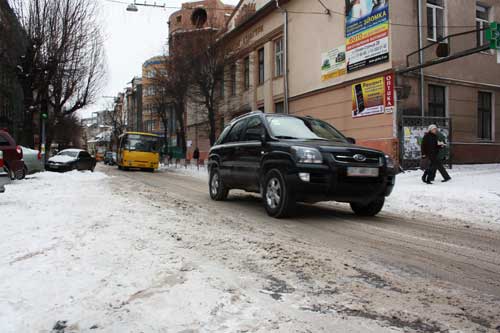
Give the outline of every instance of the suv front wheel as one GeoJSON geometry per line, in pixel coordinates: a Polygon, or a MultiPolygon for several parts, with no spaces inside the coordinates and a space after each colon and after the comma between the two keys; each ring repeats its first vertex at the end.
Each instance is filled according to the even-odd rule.
{"type": "Polygon", "coordinates": [[[365,204],[357,203],[350,203],[350,205],[355,214],[359,216],[374,216],[378,214],[382,209],[384,205],[385,199],[384,197],[380,197],[369,203],[365,204]]]}
{"type": "Polygon", "coordinates": [[[263,185],[263,199],[266,211],[271,216],[277,218],[281,218],[289,216],[294,213],[296,202],[291,190],[288,185],[282,172],[277,169],[272,169],[266,174],[263,185]]]}
{"type": "Polygon", "coordinates": [[[210,172],[209,183],[209,188],[210,196],[213,200],[218,201],[222,201],[227,199],[228,193],[229,191],[225,186],[220,175],[219,169],[215,167],[213,168],[212,168],[210,172]]]}

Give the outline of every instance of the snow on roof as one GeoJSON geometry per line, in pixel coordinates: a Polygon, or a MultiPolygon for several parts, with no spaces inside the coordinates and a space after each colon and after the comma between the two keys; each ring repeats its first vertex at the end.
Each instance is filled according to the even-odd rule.
{"type": "Polygon", "coordinates": [[[72,148],[70,149],[65,149],[60,152],[80,152],[85,150],[72,148]]]}

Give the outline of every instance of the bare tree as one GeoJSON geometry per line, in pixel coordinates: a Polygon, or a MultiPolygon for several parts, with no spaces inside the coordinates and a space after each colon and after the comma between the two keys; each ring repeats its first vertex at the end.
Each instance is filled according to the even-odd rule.
{"type": "Polygon", "coordinates": [[[126,125],[124,119],[123,114],[122,103],[117,99],[106,108],[107,111],[104,115],[104,123],[110,126],[111,130],[111,135],[109,145],[109,150],[113,150],[113,146],[118,146],[118,140],[119,136],[125,132],[126,125]]]}
{"type": "Polygon", "coordinates": [[[156,88],[158,97],[157,98],[157,111],[163,121],[168,122],[168,107],[172,106],[175,114],[178,145],[182,150],[184,155],[187,150],[184,118],[186,109],[186,104],[192,77],[192,68],[190,53],[190,48],[184,47],[178,47],[176,51],[165,57],[165,62],[163,62],[152,81],[156,88]]]}
{"type": "Polygon", "coordinates": [[[33,96],[35,100],[29,101],[28,106],[39,108],[43,112],[49,112],[48,129],[48,145],[56,135],[57,124],[62,122],[63,118],[94,102],[100,89],[105,73],[105,61],[102,38],[98,22],[97,4],[96,0],[11,0],[19,18],[27,34],[30,46],[25,59],[25,94],[29,100],[33,96]]]}
{"type": "Polygon", "coordinates": [[[212,32],[207,33],[198,33],[197,37],[191,40],[198,48],[198,52],[192,54],[192,77],[190,93],[191,99],[196,103],[204,107],[206,119],[208,124],[210,146],[214,144],[216,140],[217,125],[216,120],[220,115],[219,109],[223,101],[223,97],[220,93],[220,89],[221,85],[232,84],[237,84],[231,81],[236,79],[230,75],[225,75],[226,69],[234,65],[234,59],[228,49],[221,43],[217,42],[216,35],[212,32]]]}

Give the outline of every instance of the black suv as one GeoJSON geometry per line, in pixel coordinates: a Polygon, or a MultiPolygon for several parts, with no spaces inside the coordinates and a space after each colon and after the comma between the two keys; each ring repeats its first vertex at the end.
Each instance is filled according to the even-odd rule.
{"type": "Polygon", "coordinates": [[[267,114],[255,111],[234,119],[224,130],[209,153],[209,192],[213,200],[226,200],[229,189],[240,189],[252,192],[261,193],[265,207],[269,215],[275,217],[285,217],[293,214],[296,202],[336,201],[349,203],[356,215],[373,216],[380,212],[384,204],[385,197],[390,195],[395,183],[395,173],[394,164],[390,157],[380,151],[356,146],[354,139],[346,137],[326,122],[312,118],[278,114],[267,114]]]}

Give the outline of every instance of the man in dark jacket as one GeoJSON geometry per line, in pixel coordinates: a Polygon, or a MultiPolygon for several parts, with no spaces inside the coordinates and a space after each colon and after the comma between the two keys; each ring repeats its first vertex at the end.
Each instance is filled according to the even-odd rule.
{"type": "MultiPolygon", "coordinates": [[[[440,173],[443,179],[442,181],[445,182],[449,181],[451,178],[445,168],[444,165],[447,155],[446,138],[444,134],[438,129],[437,135],[439,150],[437,155],[437,159],[439,163],[435,166],[440,173]]],[[[434,168],[433,173],[430,177],[430,181],[434,181],[436,177],[436,168],[435,170],[434,168]]]]}
{"type": "MultiPolygon", "coordinates": [[[[443,171],[447,174],[441,161],[438,157],[439,153],[440,147],[437,135],[438,131],[437,126],[433,124],[428,127],[428,132],[424,136],[421,146],[422,159],[428,159],[430,163],[429,167],[425,169],[424,174],[422,177],[422,181],[428,184],[432,184],[433,177],[435,177],[436,170],[439,169],[443,175],[443,171]]],[[[452,178],[448,176],[442,182],[448,181],[452,178]]]]}

